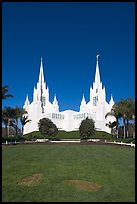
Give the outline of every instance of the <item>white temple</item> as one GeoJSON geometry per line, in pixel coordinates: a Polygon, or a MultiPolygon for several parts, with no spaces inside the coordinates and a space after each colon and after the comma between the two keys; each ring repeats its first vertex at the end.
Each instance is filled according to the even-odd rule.
{"type": "Polygon", "coordinates": [[[31,119],[31,122],[29,122],[24,126],[24,130],[23,134],[25,134],[29,133],[33,131],[38,131],[38,124],[39,120],[45,117],[50,119],[55,123],[59,130],[71,131],[80,129],[79,128],[79,126],[82,120],[86,118],[86,117],[91,118],[95,121],[95,126],[96,130],[103,131],[110,133],[110,129],[106,124],[106,123],[113,122],[116,118],[112,116],[108,116],[106,120],[105,117],[106,113],[110,111],[114,103],[112,95],[109,103],[106,102],[106,94],[105,87],[102,88],[102,82],[100,81],[100,77],[98,59],[99,55],[97,55],[96,69],[95,76],[95,80],[93,83],[93,88],[91,85],[90,90],[90,98],[89,102],[86,103],[85,99],[83,94],[82,100],[80,106],[79,112],[78,112],[71,110],[67,110],[60,112],[58,102],[56,97],[55,95],[52,104],[49,100],[49,89],[47,85],[44,81],[44,77],[43,68],[42,57],[41,60],[39,78],[36,89],[34,86],[33,96],[33,100],[30,104],[29,100],[27,95],[25,103],[23,107],[28,113],[28,119],[31,119]]]}

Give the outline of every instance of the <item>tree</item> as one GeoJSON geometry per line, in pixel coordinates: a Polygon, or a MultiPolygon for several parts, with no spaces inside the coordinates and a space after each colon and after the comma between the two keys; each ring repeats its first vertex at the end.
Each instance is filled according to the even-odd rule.
{"type": "Polygon", "coordinates": [[[128,138],[128,134],[129,130],[128,132],[129,121],[132,120],[133,120],[133,116],[135,116],[135,102],[132,98],[128,97],[125,101],[126,105],[125,112],[126,121],[127,131],[127,136],[128,138]]]}
{"type": "Polygon", "coordinates": [[[133,120],[133,117],[135,113],[135,105],[134,100],[129,97],[128,98],[124,100],[125,99],[121,99],[118,103],[118,104],[120,108],[123,119],[124,127],[124,139],[127,135],[128,138],[129,129],[128,131],[129,121],[129,120],[133,120]]]}
{"type": "Polygon", "coordinates": [[[51,138],[55,136],[58,132],[58,128],[56,126],[51,120],[47,118],[42,118],[44,119],[40,119],[38,125],[40,133],[45,137],[43,138],[46,138],[51,137],[51,138]]]}
{"type": "Polygon", "coordinates": [[[88,117],[82,121],[79,127],[80,139],[82,140],[86,140],[90,138],[95,135],[95,127],[93,119],[89,119],[88,117]]]}
{"type": "Polygon", "coordinates": [[[119,107],[121,114],[121,115],[123,119],[123,127],[124,125],[123,129],[124,133],[123,134],[125,140],[126,134],[126,117],[125,113],[126,109],[126,101],[124,99],[120,99],[119,103],[118,101],[117,104],[119,107]]]}
{"type": "Polygon", "coordinates": [[[117,102],[116,104],[114,104],[110,112],[108,112],[105,116],[106,119],[108,116],[114,116],[116,119],[116,131],[117,133],[116,134],[118,139],[118,127],[119,121],[118,123],[119,118],[123,117],[122,116],[121,112],[120,107],[117,102]]]}
{"type": "Polygon", "coordinates": [[[6,128],[7,132],[7,136],[9,136],[9,127],[12,126],[12,125],[15,121],[15,113],[14,108],[8,107],[4,107],[4,109],[2,111],[2,121],[4,124],[6,128]]]}
{"type": "MultiPolygon", "coordinates": [[[[10,135],[14,136],[15,136],[15,130],[11,125],[9,128],[9,133],[10,133],[9,137],[10,135]]],[[[7,135],[7,129],[4,127],[2,127],[2,137],[6,137],[7,135]]]]}
{"type": "Polygon", "coordinates": [[[28,119],[28,116],[24,116],[26,115],[22,116],[21,115],[20,119],[22,126],[22,135],[24,131],[24,128],[25,124],[31,121],[32,120],[28,119]]]}
{"type": "Polygon", "coordinates": [[[14,111],[15,119],[13,124],[12,122],[12,125],[15,129],[16,133],[16,137],[18,134],[18,128],[19,130],[18,125],[18,119],[20,119],[23,115],[27,113],[28,112],[24,109],[17,106],[16,107],[15,109],[14,107],[14,111]]]}
{"type": "Polygon", "coordinates": [[[135,115],[135,104],[134,100],[129,97],[126,99],[120,99],[120,101],[119,101],[115,104],[113,106],[111,110],[111,111],[106,114],[105,118],[109,115],[113,115],[116,119],[116,123],[117,137],[118,139],[118,123],[119,125],[118,120],[121,118],[123,118],[123,125],[124,139],[127,135],[128,138],[128,134],[129,130],[128,132],[129,121],[132,120],[133,120],[133,116],[135,115]]]}
{"type": "Polygon", "coordinates": [[[114,135],[115,135],[115,127],[117,126],[117,122],[115,120],[114,122],[110,122],[107,124],[105,125],[108,126],[110,129],[111,127],[111,134],[114,135]]]}
{"type": "Polygon", "coordinates": [[[135,138],[135,115],[132,116],[134,131],[133,129],[133,138],[135,138]]]}
{"type": "Polygon", "coordinates": [[[2,99],[6,99],[10,97],[13,97],[13,95],[9,94],[6,93],[9,91],[9,86],[6,85],[2,87],[2,99]]]}

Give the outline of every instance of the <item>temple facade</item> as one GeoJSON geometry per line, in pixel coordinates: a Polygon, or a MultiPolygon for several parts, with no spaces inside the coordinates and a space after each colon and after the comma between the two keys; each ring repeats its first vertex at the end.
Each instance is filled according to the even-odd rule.
{"type": "Polygon", "coordinates": [[[105,116],[108,111],[109,113],[111,109],[114,104],[114,101],[112,95],[111,96],[109,103],[106,100],[106,92],[105,87],[102,86],[102,83],[100,79],[99,67],[99,63],[98,61],[99,55],[97,55],[96,58],[96,64],[95,79],[93,83],[93,86],[90,87],[90,98],[89,102],[86,102],[84,95],[83,93],[83,95],[79,109],[79,112],[71,110],[67,110],[60,112],[59,109],[59,105],[55,94],[53,102],[50,102],[49,98],[49,89],[45,81],[44,80],[44,76],[42,58],[41,58],[39,78],[37,84],[36,89],[34,86],[33,95],[33,101],[30,103],[27,95],[25,102],[25,103],[23,107],[27,112],[28,118],[32,121],[28,123],[24,126],[24,130],[23,134],[26,134],[34,131],[38,131],[38,124],[39,120],[46,117],[47,118],[51,119],[53,123],[55,123],[59,130],[71,131],[80,129],[79,128],[79,126],[82,120],[86,118],[86,117],[91,118],[95,121],[95,126],[96,130],[100,131],[104,131],[110,133],[110,129],[106,124],[115,120],[115,117],[111,116],[109,116],[105,120],[105,116]]]}

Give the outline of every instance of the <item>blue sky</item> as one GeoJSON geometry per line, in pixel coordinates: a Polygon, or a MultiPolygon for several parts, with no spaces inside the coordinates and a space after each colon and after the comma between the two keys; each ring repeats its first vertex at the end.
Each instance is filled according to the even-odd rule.
{"type": "Polygon", "coordinates": [[[99,63],[101,80],[106,89],[106,98],[108,103],[112,93],[115,103],[121,99],[129,97],[135,98],[135,3],[127,2],[78,2],[6,2],[2,2],[2,84],[10,86],[9,92],[15,97],[3,101],[2,106],[9,106],[14,107],[17,105],[22,107],[28,93],[30,102],[32,102],[33,93],[33,89],[38,80],[40,64],[40,58],[43,57],[44,75],[45,79],[50,91],[50,100],[52,103],[55,93],[59,104],[60,111],[68,109],[79,111],[79,108],[83,93],[87,103],[89,100],[89,91],[90,87],[93,83],[95,75],[96,55],[100,52],[99,63]]]}

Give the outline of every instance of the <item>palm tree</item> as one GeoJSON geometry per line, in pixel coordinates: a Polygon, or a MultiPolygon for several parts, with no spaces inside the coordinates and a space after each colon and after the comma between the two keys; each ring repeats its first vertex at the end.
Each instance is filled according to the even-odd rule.
{"type": "Polygon", "coordinates": [[[20,119],[22,126],[22,135],[24,131],[24,128],[25,124],[31,121],[32,120],[28,119],[28,116],[24,116],[26,115],[22,116],[21,115],[20,119]]]}
{"type": "Polygon", "coordinates": [[[135,115],[135,103],[133,99],[129,97],[128,98],[124,100],[125,99],[121,99],[119,103],[119,104],[121,107],[121,111],[123,119],[124,125],[124,139],[127,135],[128,138],[128,128],[129,120],[132,120],[133,118],[134,113],[135,115]]]}
{"type": "Polygon", "coordinates": [[[5,98],[13,97],[13,95],[9,94],[6,93],[10,90],[8,90],[9,88],[10,87],[6,85],[2,87],[2,99],[7,99],[5,98]]]}
{"type": "Polygon", "coordinates": [[[132,120],[134,121],[133,124],[134,128],[133,133],[133,138],[135,138],[135,115],[133,113],[132,120]]]}
{"type": "Polygon", "coordinates": [[[4,109],[2,111],[2,121],[4,124],[6,128],[7,132],[7,136],[9,137],[9,130],[10,124],[12,127],[12,125],[15,121],[15,113],[13,108],[9,107],[4,107],[4,109]]]}
{"type": "Polygon", "coordinates": [[[118,126],[119,122],[118,121],[121,116],[122,116],[120,108],[117,102],[116,104],[114,104],[110,112],[108,112],[105,116],[106,119],[108,116],[113,116],[116,118],[116,122],[115,126],[116,124],[116,128],[117,134],[116,132],[117,136],[118,139],[118,126]]]}
{"type": "Polygon", "coordinates": [[[105,125],[108,126],[110,129],[111,127],[111,134],[114,135],[115,135],[115,129],[114,129],[116,126],[117,122],[115,120],[114,122],[110,122],[107,124],[105,125]]]}
{"type": "Polygon", "coordinates": [[[121,98],[119,102],[117,102],[117,104],[119,108],[120,113],[123,119],[124,127],[124,139],[127,135],[128,138],[128,128],[129,120],[130,120],[134,119],[132,118],[135,113],[135,107],[134,100],[132,100],[129,96],[126,100],[122,99],[121,98]]]}
{"type": "Polygon", "coordinates": [[[24,110],[26,109],[21,108],[17,106],[16,107],[14,110],[15,116],[15,120],[14,127],[16,131],[16,136],[18,133],[18,119],[22,117],[23,115],[24,114],[28,112],[24,110]]]}
{"type": "Polygon", "coordinates": [[[128,125],[130,120],[133,120],[133,116],[135,116],[135,102],[132,98],[128,97],[125,101],[126,107],[125,111],[125,115],[127,123],[127,138],[128,136],[128,125]]]}
{"type": "Polygon", "coordinates": [[[126,107],[126,101],[125,100],[121,98],[119,102],[117,103],[120,109],[123,120],[124,127],[123,131],[124,129],[124,135],[123,133],[124,136],[124,140],[126,136],[126,113],[125,115],[126,107]]]}

